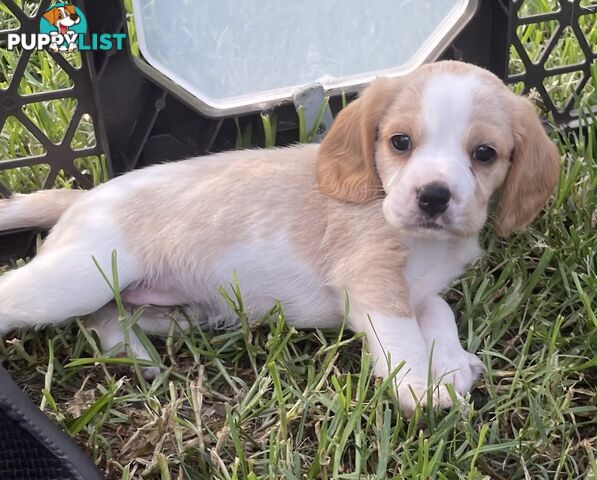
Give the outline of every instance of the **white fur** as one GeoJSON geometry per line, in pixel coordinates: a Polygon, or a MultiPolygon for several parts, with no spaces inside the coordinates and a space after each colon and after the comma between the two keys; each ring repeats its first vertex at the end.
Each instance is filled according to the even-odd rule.
{"type": "Polygon", "coordinates": [[[50,228],[56,224],[65,211],[73,203],[73,198],[78,196],[82,198],[86,192],[82,190],[42,190],[29,194],[13,194],[9,199],[0,199],[0,229],[4,230],[20,228],[29,228],[33,227],[44,228],[50,228]]]}
{"type": "Polygon", "coordinates": [[[409,164],[411,171],[408,178],[418,187],[434,181],[439,181],[447,184],[453,194],[450,208],[459,208],[460,204],[468,202],[475,188],[475,181],[470,169],[470,152],[464,151],[462,138],[470,124],[470,118],[473,106],[473,95],[480,82],[475,76],[458,76],[451,74],[443,74],[432,77],[423,92],[422,107],[422,118],[427,139],[409,164]]]}
{"type": "Polygon", "coordinates": [[[452,383],[459,394],[463,395],[470,390],[474,382],[485,369],[484,365],[479,358],[463,349],[460,342],[453,312],[445,301],[439,295],[433,295],[425,298],[422,302],[417,305],[416,312],[418,322],[426,343],[432,352],[432,369],[434,378],[443,383],[452,383]]]}
{"type": "MultiPolygon", "coordinates": [[[[365,332],[367,336],[369,349],[374,362],[374,370],[377,376],[385,377],[399,367],[395,377],[396,388],[402,409],[409,415],[413,412],[416,405],[425,401],[428,388],[427,380],[430,349],[422,332],[419,324],[415,318],[408,318],[392,317],[374,312],[367,314],[357,306],[351,313],[351,326],[354,330],[365,332]],[[399,335],[394,334],[399,331],[399,335]]],[[[451,402],[446,389],[442,387],[436,387],[433,393],[437,405],[443,408],[449,406],[451,402]]]]}
{"type": "Polygon", "coordinates": [[[130,256],[118,230],[112,223],[107,215],[88,219],[75,217],[71,219],[83,228],[74,238],[72,230],[68,229],[65,235],[58,234],[48,239],[40,253],[29,263],[0,277],[0,290],[1,294],[0,309],[0,335],[12,329],[30,325],[36,325],[61,322],[71,317],[93,313],[113,298],[112,291],[101,275],[93,260],[94,257],[102,271],[112,280],[112,252],[116,250],[120,286],[125,287],[137,277],[139,270],[136,260],[130,256]]]}
{"type": "Polygon", "coordinates": [[[58,219],[47,218],[46,212],[40,212],[32,209],[25,200],[30,196],[26,195],[16,194],[10,199],[0,201],[0,215],[2,228],[7,229],[14,229],[33,225],[41,227],[51,227],[58,219]]]}
{"type": "Polygon", "coordinates": [[[419,218],[416,191],[433,182],[440,182],[447,185],[452,195],[447,211],[434,221],[442,227],[460,223],[473,198],[476,182],[471,170],[470,152],[465,151],[462,138],[470,124],[474,93],[479,86],[479,80],[473,75],[466,76],[444,73],[431,77],[423,90],[421,119],[424,126],[425,141],[417,147],[401,172],[400,181],[397,181],[397,170],[382,172],[382,179],[387,195],[383,208],[387,218],[406,227],[413,227],[419,218]]]}
{"type": "Polygon", "coordinates": [[[405,272],[410,286],[413,304],[418,304],[425,298],[439,294],[471,264],[480,256],[481,252],[477,238],[473,237],[445,239],[440,239],[432,237],[426,238],[404,235],[404,244],[409,247],[410,255],[405,272]]]}
{"type": "MultiPolygon", "coordinates": [[[[300,328],[321,328],[337,326],[339,322],[337,298],[330,292],[326,291],[324,282],[308,264],[298,256],[283,232],[271,237],[267,237],[232,245],[216,260],[211,279],[212,284],[228,286],[236,273],[245,306],[250,319],[255,320],[267,313],[276,301],[280,301],[288,322],[300,328]]],[[[231,313],[228,307],[224,304],[221,296],[216,291],[214,296],[206,300],[211,304],[220,306],[219,311],[223,319],[210,319],[210,323],[216,324],[223,323],[230,325],[238,322],[235,317],[230,317],[231,313]]]]}

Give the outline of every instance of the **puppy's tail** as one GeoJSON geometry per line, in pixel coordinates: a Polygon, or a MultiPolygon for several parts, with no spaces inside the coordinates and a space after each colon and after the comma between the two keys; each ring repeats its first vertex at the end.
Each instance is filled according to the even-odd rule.
{"type": "Polygon", "coordinates": [[[53,227],[62,215],[68,208],[85,194],[85,190],[42,190],[29,194],[15,194],[11,197],[7,199],[0,199],[0,231],[16,228],[29,228],[34,227],[47,229],[53,227]]]}

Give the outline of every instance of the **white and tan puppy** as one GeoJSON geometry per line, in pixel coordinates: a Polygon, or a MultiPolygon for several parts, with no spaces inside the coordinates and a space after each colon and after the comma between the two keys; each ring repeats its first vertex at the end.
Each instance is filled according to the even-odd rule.
{"type": "MultiPolygon", "coordinates": [[[[497,216],[497,232],[504,237],[530,223],[548,199],[558,179],[558,151],[544,131],[530,102],[514,95],[494,75],[478,67],[456,62],[437,62],[398,79],[377,79],[360,97],[341,112],[323,143],[280,149],[239,151],[155,166],[128,173],[88,192],[46,191],[0,200],[0,228],[54,225],[38,255],[30,263],[0,278],[0,335],[21,327],[55,324],[72,317],[98,312],[96,325],[106,349],[123,340],[109,290],[92,260],[92,255],[108,273],[112,251],[117,250],[120,283],[125,300],[131,304],[190,305],[211,325],[234,324],[237,320],[217,291],[237,274],[248,313],[256,320],[280,299],[288,322],[300,328],[338,326],[343,319],[346,291],[350,299],[349,327],[366,334],[377,374],[383,376],[402,362],[406,362],[396,376],[398,398],[405,412],[412,412],[417,398],[425,402],[430,353],[433,345],[432,370],[436,384],[451,382],[459,394],[467,393],[484,367],[479,358],[461,348],[453,313],[439,294],[479,256],[478,235],[486,221],[489,199],[501,187],[497,216]]],[[[141,327],[151,331],[168,330],[168,316],[150,315],[140,320],[141,327]]],[[[435,389],[434,400],[441,407],[451,404],[445,387],[435,389]]],[[[146,355],[138,341],[133,346],[140,357],[146,355]]]]}

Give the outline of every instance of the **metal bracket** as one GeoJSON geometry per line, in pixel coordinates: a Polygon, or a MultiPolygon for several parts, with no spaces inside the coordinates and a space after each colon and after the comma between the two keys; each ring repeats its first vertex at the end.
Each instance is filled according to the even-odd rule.
{"type": "MultiPolygon", "coordinates": [[[[292,96],[295,107],[298,111],[301,106],[304,110],[305,120],[307,131],[312,131],[319,116],[320,116],[321,108],[325,100],[325,92],[323,86],[317,82],[306,86],[296,91],[292,96]]],[[[319,143],[330,129],[334,119],[328,103],[321,115],[321,118],[313,136],[310,140],[314,143],[319,143]]]]}

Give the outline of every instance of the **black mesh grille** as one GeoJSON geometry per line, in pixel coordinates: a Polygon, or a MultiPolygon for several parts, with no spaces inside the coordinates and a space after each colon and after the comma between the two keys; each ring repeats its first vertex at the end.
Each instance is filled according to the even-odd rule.
{"type": "MultiPolygon", "coordinates": [[[[59,173],[73,177],[79,186],[87,188],[92,186],[90,179],[84,174],[82,166],[92,162],[101,163],[100,155],[109,155],[103,131],[103,119],[99,114],[91,52],[67,54],[49,51],[27,51],[22,49],[13,56],[18,59],[13,63],[3,58],[0,70],[0,132],[4,134],[4,142],[10,131],[19,133],[20,145],[8,151],[0,149],[0,172],[21,169],[31,175],[35,183],[44,188],[54,188],[59,173]],[[57,75],[49,82],[44,82],[34,67],[42,64],[51,65],[57,75]],[[48,124],[47,120],[40,117],[46,111],[57,117],[63,117],[61,128],[57,132],[55,123],[48,124]]],[[[6,47],[8,33],[34,34],[39,32],[39,24],[42,13],[50,6],[50,0],[23,3],[23,7],[13,0],[2,0],[5,8],[4,16],[9,15],[0,26],[0,39],[1,49],[6,47]]],[[[13,191],[6,175],[0,175],[0,196],[9,196],[13,191]]]]}
{"type": "Polygon", "coordinates": [[[522,85],[521,93],[526,94],[535,91],[543,104],[546,112],[551,113],[557,124],[569,124],[578,118],[575,100],[581,96],[590,100],[588,91],[592,89],[591,80],[591,67],[597,58],[597,47],[591,43],[589,36],[594,29],[597,18],[597,4],[588,0],[551,0],[552,11],[544,13],[535,13],[532,9],[525,11],[532,2],[519,0],[513,3],[510,10],[511,58],[516,61],[511,62],[507,81],[514,84],[518,83],[522,85]],[[531,56],[526,42],[536,43],[536,38],[526,38],[527,27],[541,24],[541,28],[545,33],[545,40],[540,50],[531,56]],[[579,54],[579,59],[573,63],[563,62],[561,56],[556,54],[564,39],[571,40],[579,54]],[[549,92],[545,85],[551,81],[559,82],[561,89],[549,92]]]}
{"type": "Polygon", "coordinates": [[[64,468],[62,462],[58,459],[27,431],[20,426],[16,421],[9,417],[0,409],[0,480],[64,480],[72,478],[68,471],[64,468]]]}

